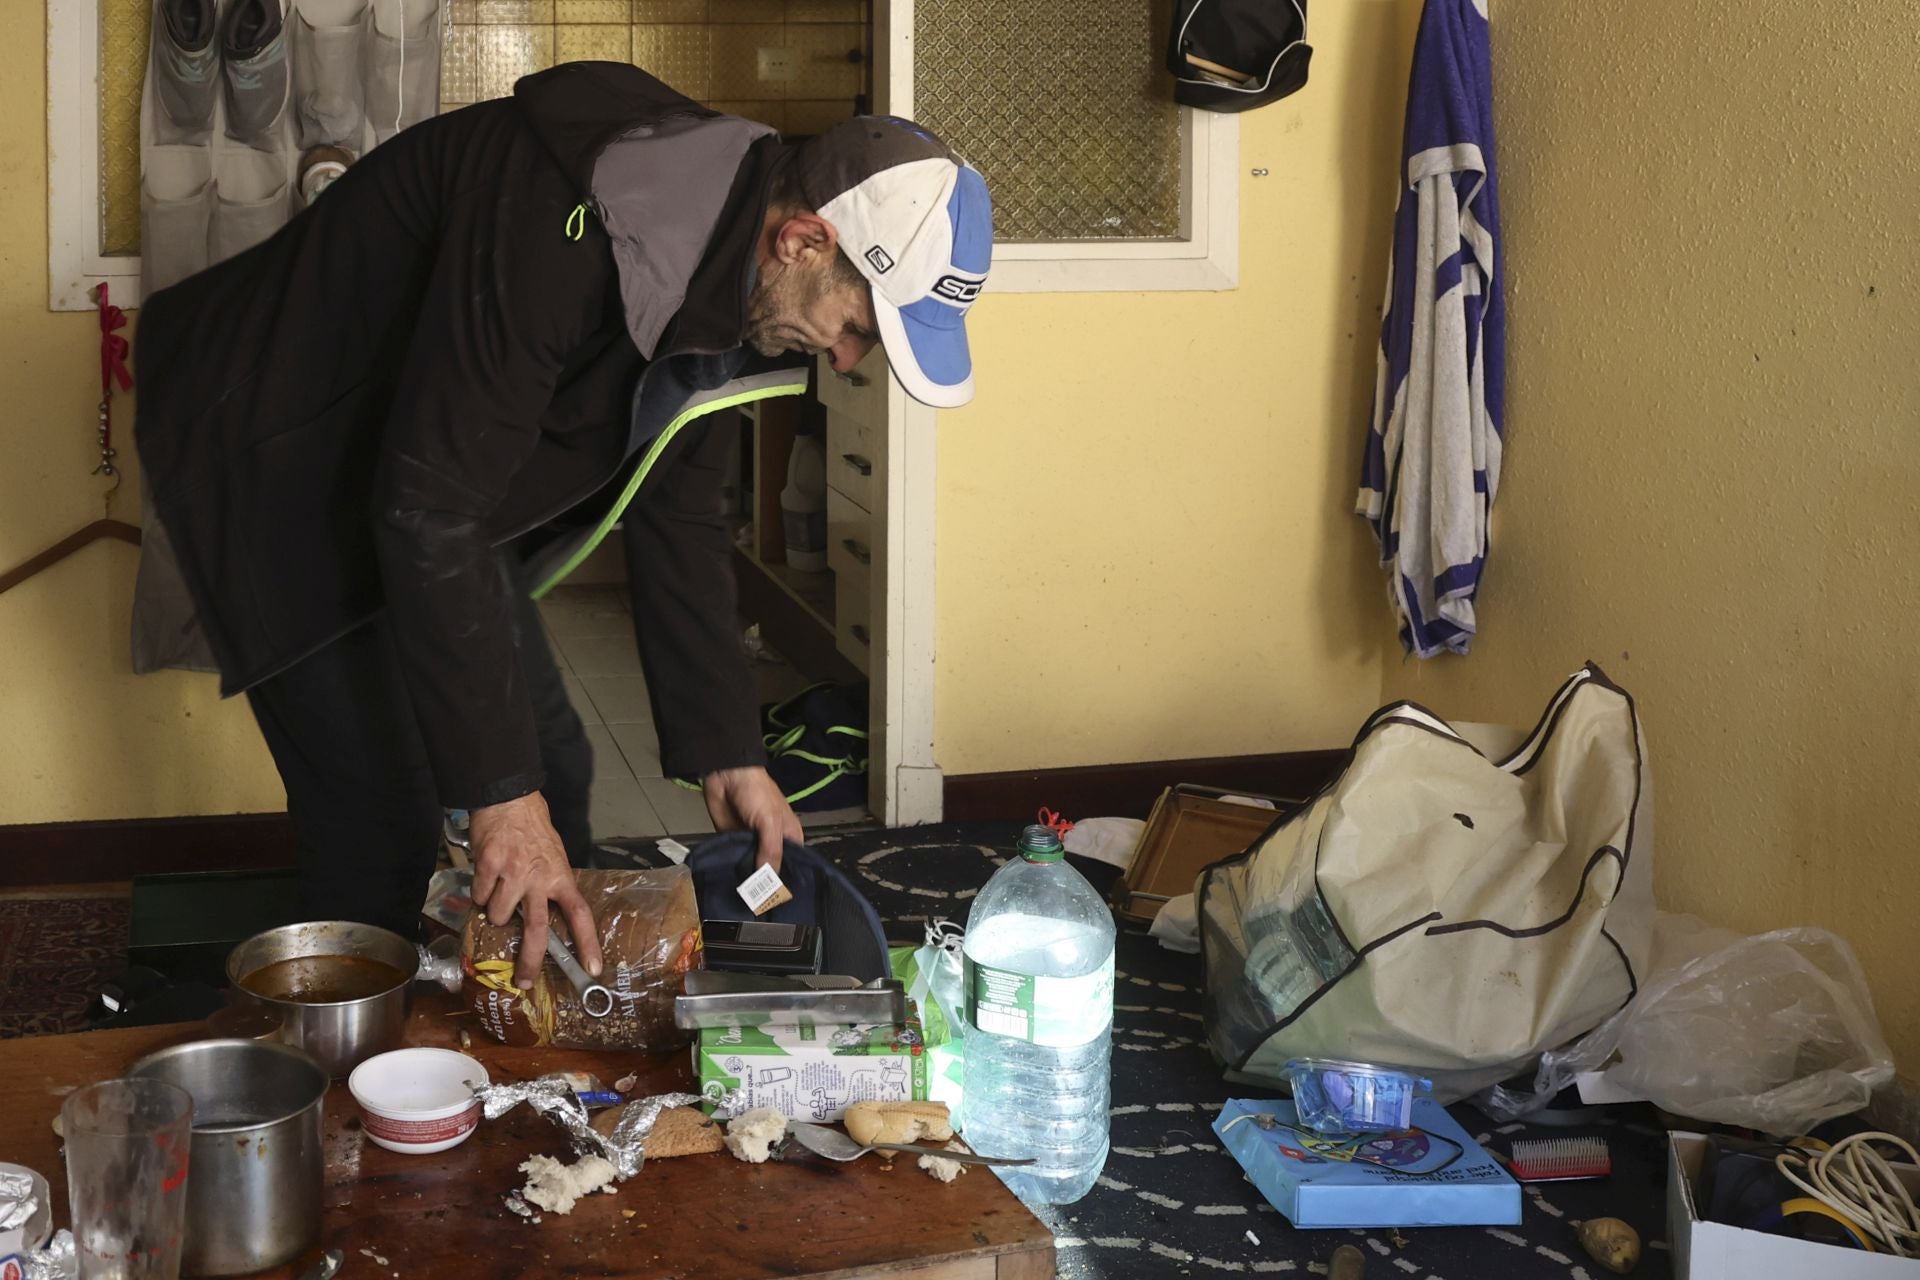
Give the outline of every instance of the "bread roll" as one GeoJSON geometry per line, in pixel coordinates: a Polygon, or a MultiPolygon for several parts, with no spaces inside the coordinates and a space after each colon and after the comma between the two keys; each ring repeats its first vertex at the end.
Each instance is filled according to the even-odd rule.
{"type": "Polygon", "coordinates": [[[929,1101],[906,1101],[888,1102],[867,1100],[855,1103],[847,1109],[843,1122],[850,1136],[863,1146],[878,1143],[903,1144],[921,1142],[943,1143],[953,1138],[949,1109],[946,1103],[929,1101]]]}

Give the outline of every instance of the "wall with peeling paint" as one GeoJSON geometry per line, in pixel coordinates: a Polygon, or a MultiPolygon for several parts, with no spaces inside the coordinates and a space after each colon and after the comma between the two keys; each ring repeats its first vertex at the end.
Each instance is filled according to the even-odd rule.
{"type": "Polygon", "coordinates": [[[1864,3],[1813,9],[1779,0],[1741,0],[1711,5],[1509,3],[1494,9],[1496,106],[1509,309],[1508,447],[1478,641],[1469,659],[1387,665],[1384,694],[1415,698],[1446,714],[1530,724],[1558,679],[1590,657],[1638,697],[1659,785],[1657,885],[1664,904],[1747,930],[1809,922],[1847,936],[1873,977],[1880,1016],[1908,1073],[1920,1068],[1920,982],[1913,977],[1920,910],[1920,654],[1916,495],[1920,493],[1920,161],[1914,6],[1864,3]]]}

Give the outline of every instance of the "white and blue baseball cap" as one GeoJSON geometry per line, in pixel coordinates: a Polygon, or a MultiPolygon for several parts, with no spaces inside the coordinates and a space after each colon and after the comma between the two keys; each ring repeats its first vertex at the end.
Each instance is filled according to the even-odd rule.
{"type": "Polygon", "coordinates": [[[985,285],[993,247],[991,204],[984,179],[934,135],[910,121],[893,117],[858,117],[839,124],[805,143],[795,161],[800,188],[809,205],[835,227],[841,248],[871,285],[879,333],[894,373],[914,399],[938,408],[957,408],[972,399],[974,386],[964,318],[985,285]]]}

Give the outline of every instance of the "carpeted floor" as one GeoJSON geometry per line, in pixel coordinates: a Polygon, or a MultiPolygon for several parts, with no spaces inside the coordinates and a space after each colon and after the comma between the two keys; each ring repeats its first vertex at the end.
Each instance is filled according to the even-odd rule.
{"type": "Polygon", "coordinates": [[[86,1030],[85,1012],[104,979],[124,969],[130,901],[125,896],[0,898],[0,1038],[86,1030]]]}
{"type": "MultiPolygon", "coordinates": [[[[1123,926],[1118,939],[1111,1153],[1099,1185],[1081,1202],[1041,1214],[1055,1232],[1062,1280],[1162,1280],[1211,1275],[1297,1275],[1307,1280],[1340,1243],[1355,1243],[1373,1258],[1367,1274],[1395,1280],[1592,1280],[1607,1273],[1586,1258],[1574,1238],[1572,1221],[1599,1216],[1624,1217],[1651,1243],[1664,1240],[1664,1137],[1656,1131],[1623,1127],[1496,1132],[1470,1107],[1453,1112],[1487,1147],[1504,1154],[1512,1138],[1605,1134],[1617,1171],[1606,1182],[1554,1184],[1527,1197],[1524,1223],[1512,1229],[1457,1228],[1392,1231],[1295,1231],[1255,1190],[1212,1135],[1211,1124],[1225,1098],[1273,1096],[1251,1086],[1228,1086],[1206,1048],[1201,1017],[1201,959],[1164,950],[1140,928],[1123,926]]],[[[917,941],[927,919],[942,916],[964,922],[972,898],[1012,847],[1020,824],[992,823],[816,835],[813,845],[859,878],[896,942],[917,941]]],[[[1654,1244],[1635,1271],[1640,1280],[1664,1280],[1671,1275],[1667,1252],[1654,1244]]],[[[1103,891],[1116,875],[1110,867],[1072,860],[1103,891]]]]}

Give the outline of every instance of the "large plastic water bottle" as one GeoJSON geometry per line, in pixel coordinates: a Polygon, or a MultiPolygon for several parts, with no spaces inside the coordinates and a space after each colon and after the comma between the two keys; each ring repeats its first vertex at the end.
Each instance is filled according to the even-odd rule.
{"type": "Polygon", "coordinates": [[[1031,1204],[1067,1204],[1087,1194],[1104,1166],[1109,1148],[1110,1059],[1114,980],[1115,927],[1107,906],[1081,875],[1066,863],[1059,836],[1043,825],[1025,829],[1016,858],[996,872],[973,905],[963,945],[967,1022],[962,1130],[970,1147],[984,1154],[1037,1160],[1032,1166],[994,1169],[1017,1195],[1031,1204]]]}

